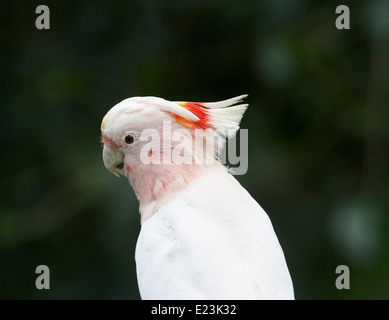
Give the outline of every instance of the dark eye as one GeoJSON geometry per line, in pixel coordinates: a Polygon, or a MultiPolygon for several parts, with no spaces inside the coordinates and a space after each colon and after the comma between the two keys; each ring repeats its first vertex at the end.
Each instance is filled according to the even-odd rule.
{"type": "Polygon", "coordinates": [[[124,163],[119,163],[116,167],[116,168],[121,169],[123,169],[124,165],[124,163]]]}
{"type": "Polygon", "coordinates": [[[134,139],[135,138],[131,135],[127,135],[125,138],[125,142],[128,144],[129,144],[133,143],[134,139]]]}

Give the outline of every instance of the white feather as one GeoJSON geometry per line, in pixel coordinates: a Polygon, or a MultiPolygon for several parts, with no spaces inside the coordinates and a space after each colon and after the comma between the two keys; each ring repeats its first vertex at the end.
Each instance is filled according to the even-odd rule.
{"type": "Polygon", "coordinates": [[[138,282],[142,299],[294,299],[292,283],[282,250],[267,214],[263,210],[249,194],[224,168],[220,167],[199,178],[181,192],[173,199],[161,206],[158,211],[143,224],[137,243],[136,256],[138,282]]]}
{"type": "Polygon", "coordinates": [[[218,109],[213,109],[209,110],[211,117],[211,121],[216,130],[218,130],[226,137],[230,137],[234,135],[239,128],[239,125],[244,113],[248,107],[248,104],[243,104],[230,107],[218,109]]]}
{"type": "Polygon", "coordinates": [[[190,121],[198,121],[199,119],[198,117],[188,110],[175,103],[161,98],[155,97],[141,97],[142,101],[153,105],[158,107],[162,110],[167,111],[180,116],[190,121]]]}
{"type": "Polygon", "coordinates": [[[236,97],[221,101],[217,102],[207,103],[203,103],[202,105],[208,108],[215,109],[222,108],[234,105],[240,102],[249,95],[245,94],[236,97]]]}

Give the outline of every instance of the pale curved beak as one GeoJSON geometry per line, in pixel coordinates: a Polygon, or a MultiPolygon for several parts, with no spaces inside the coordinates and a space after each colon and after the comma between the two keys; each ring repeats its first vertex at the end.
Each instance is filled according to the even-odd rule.
{"type": "Polygon", "coordinates": [[[112,149],[106,146],[104,146],[103,151],[103,161],[106,168],[116,176],[120,178],[119,173],[124,174],[122,168],[123,170],[124,165],[123,161],[124,159],[124,155],[122,151],[112,149]]]}

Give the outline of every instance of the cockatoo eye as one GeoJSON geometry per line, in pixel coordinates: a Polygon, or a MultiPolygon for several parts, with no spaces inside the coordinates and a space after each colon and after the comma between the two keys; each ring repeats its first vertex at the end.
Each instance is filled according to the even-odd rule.
{"type": "Polygon", "coordinates": [[[130,144],[134,142],[134,137],[131,135],[127,135],[125,138],[125,142],[128,144],[130,144]]]}
{"type": "Polygon", "coordinates": [[[117,165],[116,166],[117,169],[123,169],[124,165],[123,161],[122,163],[120,163],[117,165]]]}

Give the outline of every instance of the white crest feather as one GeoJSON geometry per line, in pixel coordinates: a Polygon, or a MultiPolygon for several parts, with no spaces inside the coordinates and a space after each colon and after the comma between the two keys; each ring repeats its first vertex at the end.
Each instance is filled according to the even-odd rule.
{"type": "Polygon", "coordinates": [[[146,102],[144,103],[151,104],[158,107],[162,110],[173,113],[186,119],[190,121],[198,121],[199,119],[198,117],[188,110],[175,103],[161,98],[155,97],[142,97],[140,98],[146,102]]]}
{"type": "Polygon", "coordinates": [[[217,102],[207,103],[203,103],[202,105],[207,108],[214,109],[224,108],[227,107],[232,106],[240,102],[243,102],[241,101],[249,95],[245,94],[236,97],[221,101],[217,102]]]}
{"type": "Polygon", "coordinates": [[[226,137],[232,137],[236,132],[239,128],[240,122],[244,114],[248,107],[248,104],[243,104],[233,105],[240,102],[249,95],[245,94],[237,97],[218,102],[210,103],[204,103],[203,106],[210,108],[209,111],[212,120],[211,121],[214,128],[220,132],[220,134],[226,137]]]}
{"type": "Polygon", "coordinates": [[[212,126],[215,128],[219,138],[217,141],[217,154],[220,154],[222,149],[224,146],[227,138],[232,138],[236,133],[239,129],[239,125],[242,118],[244,114],[248,107],[248,104],[243,104],[233,105],[240,102],[249,95],[248,94],[225,100],[219,102],[207,103],[201,104],[209,109],[208,110],[211,120],[212,126]]]}

